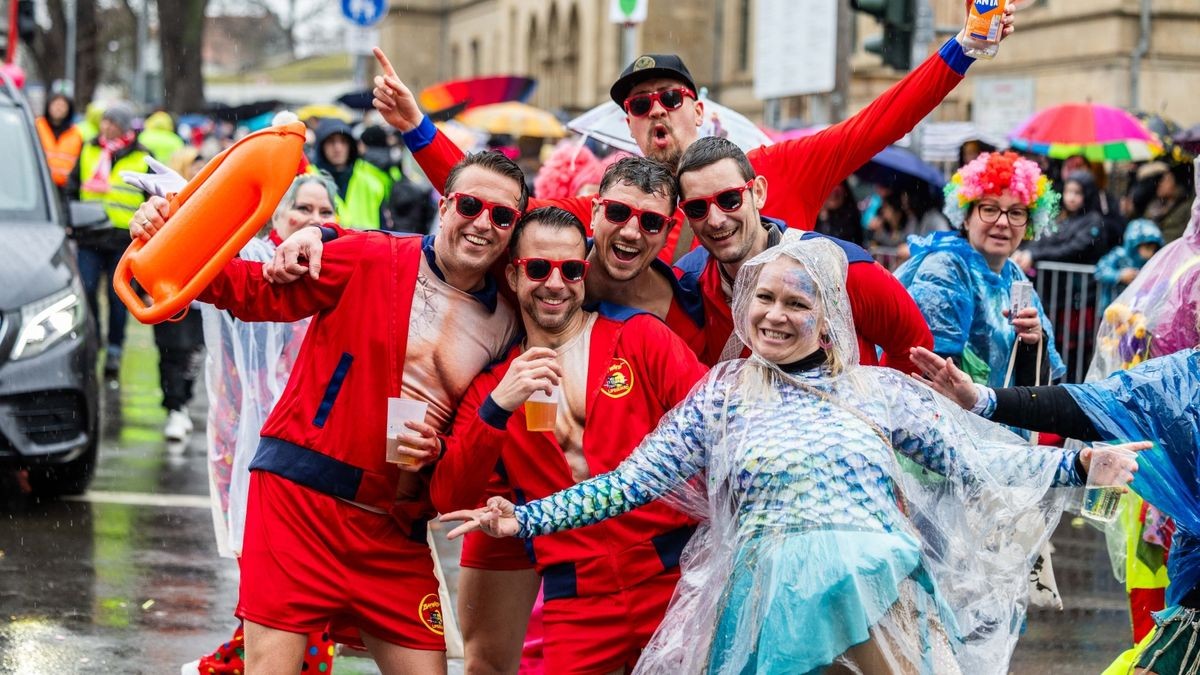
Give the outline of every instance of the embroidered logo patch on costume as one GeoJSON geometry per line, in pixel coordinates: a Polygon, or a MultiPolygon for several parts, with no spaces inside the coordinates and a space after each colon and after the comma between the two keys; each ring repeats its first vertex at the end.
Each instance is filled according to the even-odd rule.
{"type": "Polygon", "coordinates": [[[654,59],[649,56],[643,56],[637,59],[633,65],[634,70],[640,70],[654,67],[656,64],[654,59]]]}
{"type": "Polygon", "coordinates": [[[601,386],[601,391],[611,398],[620,398],[628,394],[633,387],[634,379],[632,370],[627,361],[622,358],[615,358],[609,366],[604,381],[601,386]]]}
{"type": "Polygon", "coordinates": [[[419,604],[419,615],[422,621],[430,631],[438,635],[444,635],[444,627],[440,599],[439,595],[434,592],[423,597],[419,604]]]}

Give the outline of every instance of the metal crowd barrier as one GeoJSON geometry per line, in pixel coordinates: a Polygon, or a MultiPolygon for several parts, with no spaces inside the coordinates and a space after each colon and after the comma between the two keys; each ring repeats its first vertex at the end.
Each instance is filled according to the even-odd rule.
{"type": "Polygon", "coordinates": [[[869,251],[874,259],[889,271],[894,272],[904,261],[900,259],[898,247],[894,247],[870,245],[869,251]]]}
{"type": "Polygon", "coordinates": [[[1094,278],[1095,266],[1057,262],[1044,261],[1036,263],[1035,286],[1055,332],[1055,345],[1068,369],[1064,382],[1081,383],[1090,364],[1097,329],[1105,308],[1098,306],[1099,296],[1094,278]]]}
{"type": "MultiPolygon", "coordinates": [[[[1068,263],[1043,261],[1036,264],[1035,286],[1055,333],[1055,346],[1067,367],[1063,382],[1083,383],[1092,355],[1096,333],[1105,308],[1098,306],[1100,298],[1094,278],[1095,266],[1068,263]]],[[[871,246],[870,251],[875,260],[890,271],[894,271],[902,263],[896,247],[871,246]]]]}

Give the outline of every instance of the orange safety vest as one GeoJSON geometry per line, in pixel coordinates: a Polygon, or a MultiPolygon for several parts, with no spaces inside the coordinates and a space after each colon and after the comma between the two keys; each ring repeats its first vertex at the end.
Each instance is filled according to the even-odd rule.
{"type": "Polygon", "coordinates": [[[82,135],[77,126],[73,125],[60,136],[56,138],[47,120],[43,116],[36,119],[36,125],[41,143],[47,157],[47,161],[55,184],[60,187],[66,185],[69,176],[74,168],[82,150],[83,142],[82,135]]]}

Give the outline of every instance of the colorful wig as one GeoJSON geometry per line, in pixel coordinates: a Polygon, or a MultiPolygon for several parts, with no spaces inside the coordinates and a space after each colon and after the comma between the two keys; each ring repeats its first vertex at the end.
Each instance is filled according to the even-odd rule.
{"type": "Polygon", "coordinates": [[[943,190],[946,197],[943,211],[954,227],[962,227],[973,205],[984,196],[998,197],[1006,189],[1029,209],[1029,222],[1024,239],[1035,239],[1053,231],[1059,209],[1059,194],[1053,190],[1048,179],[1035,162],[1009,151],[1000,153],[983,153],[957,171],[943,190]]]}

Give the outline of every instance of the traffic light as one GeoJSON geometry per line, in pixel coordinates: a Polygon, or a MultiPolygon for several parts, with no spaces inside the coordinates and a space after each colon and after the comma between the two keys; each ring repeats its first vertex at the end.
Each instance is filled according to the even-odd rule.
{"type": "Polygon", "coordinates": [[[36,33],[37,25],[35,15],[34,0],[17,0],[17,30],[20,40],[28,44],[33,42],[36,33]]]}
{"type": "Polygon", "coordinates": [[[880,55],[885,64],[898,70],[910,70],[916,13],[915,0],[849,0],[853,9],[874,16],[883,26],[883,35],[865,39],[864,48],[869,52],[880,55]]]}

